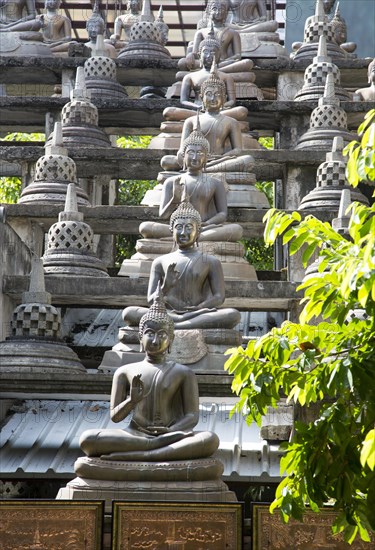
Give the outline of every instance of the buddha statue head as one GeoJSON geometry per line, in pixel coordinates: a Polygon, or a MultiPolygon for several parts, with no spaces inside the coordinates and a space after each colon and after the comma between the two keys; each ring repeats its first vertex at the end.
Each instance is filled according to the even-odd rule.
{"type": "Polygon", "coordinates": [[[128,0],[127,5],[127,10],[131,12],[133,14],[138,14],[142,9],[142,0],[128,0]]]}
{"type": "Polygon", "coordinates": [[[202,40],[199,46],[199,50],[198,50],[201,66],[207,69],[211,68],[214,60],[218,63],[220,58],[221,49],[221,45],[219,39],[215,38],[215,34],[212,24],[211,29],[206,38],[202,40]]]}
{"type": "Polygon", "coordinates": [[[331,21],[331,27],[333,34],[334,40],[339,46],[347,41],[347,26],[345,20],[341,16],[338,2],[335,12],[334,16],[331,21]]]}
{"type": "Polygon", "coordinates": [[[170,229],[173,234],[173,238],[178,247],[183,250],[190,248],[195,244],[197,244],[201,229],[202,222],[200,214],[191,204],[186,193],[186,189],[184,189],[182,201],[178,207],[173,213],[170,218],[170,229]]]}
{"type": "Polygon", "coordinates": [[[98,35],[103,35],[105,30],[105,23],[99,12],[99,6],[97,2],[95,3],[91,17],[87,20],[86,24],[86,28],[89,38],[93,42],[95,42],[98,35]]]}
{"type": "Polygon", "coordinates": [[[225,103],[226,97],[226,86],[224,81],[219,78],[217,71],[216,62],[214,59],[212,66],[209,78],[203,82],[201,86],[201,90],[202,102],[206,111],[220,111],[225,103]]]}
{"type": "Polygon", "coordinates": [[[160,354],[166,351],[170,352],[170,348],[174,338],[174,323],[171,317],[168,315],[163,296],[159,283],[153,303],[147,313],[142,316],[139,325],[139,337],[141,344],[141,351],[145,351],[160,354]]]}
{"type": "Polygon", "coordinates": [[[227,0],[209,0],[207,7],[207,13],[210,19],[214,24],[223,23],[226,21],[228,13],[229,7],[227,0]]]}
{"type": "Polygon", "coordinates": [[[197,127],[184,141],[181,149],[184,161],[184,169],[192,167],[198,170],[201,170],[205,168],[210,150],[210,146],[208,141],[205,137],[200,128],[199,115],[199,111],[198,109],[197,118],[197,127]]]}

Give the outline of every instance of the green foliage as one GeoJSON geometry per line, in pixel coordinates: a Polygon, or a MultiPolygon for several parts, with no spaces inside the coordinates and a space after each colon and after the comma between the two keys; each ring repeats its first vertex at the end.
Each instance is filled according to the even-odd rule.
{"type": "MultiPolygon", "coordinates": [[[[141,202],[147,190],[151,189],[156,185],[156,180],[119,180],[118,191],[117,204],[124,205],[139,205],[141,202]]],[[[131,257],[135,252],[135,247],[138,236],[138,235],[119,235],[116,240],[116,264],[121,265],[122,261],[131,257]]],[[[117,139],[117,146],[123,148],[147,148],[153,136],[124,136],[117,139]]]]}
{"type": "MultiPolygon", "coordinates": [[[[0,203],[7,203],[12,204],[17,203],[21,193],[21,188],[22,184],[20,179],[16,177],[0,177],[0,203]]],[[[32,134],[15,132],[7,135],[4,137],[3,141],[10,141],[8,142],[16,141],[20,142],[24,141],[31,142],[45,142],[45,135],[41,133],[34,133],[32,134]]]]}
{"type": "MultiPolygon", "coordinates": [[[[280,465],[281,473],[284,477],[277,490],[271,511],[279,508],[285,522],[291,516],[301,519],[307,503],[315,512],[328,502],[338,514],[332,529],[334,533],[343,532],[346,540],[351,543],[357,537],[370,542],[370,532],[375,531],[375,264],[375,205],[368,207],[355,203],[350,206],[349,241],[334,231],[330,225],[308,215],[303,221],[299,213],[286,214],[273,209],[266,214],[265,243],[271,246],[279,236],[289,247],[291,255],[301,250],[304,266],[315,252],[319,254],[318,274],[305,279],[299,288],[304,294],[300,324],[287,321],[259,339],[250,341],[246,349],[241,348],[229,350],[231,356],[224,367],[234,375],[232,389],[239,397],[235,410],[239,412],[246,411],[248,423],[255,421],[259,424],[268,407],[275,407],[283,396],[300,407],[316,406],[319,411],[314,420],[295,423],[293,439],[281,447],[285,451],[280,465]],[[352,312],[359,309],[363,310],[364,316],[354,316],[352,312]]],[[[357,161],[362,153],[368,158],[368,140],[365,144],[362,139],[357,161]]],[[[374,166],[367,165],[366,179],[375,179],[374,166]]]]}
{"type": "Polygon", "coordinates": [[[0,177],[0,203],[4,203],[13,204],[17,203],[21,193],[21,180],[16,177],[0,177]]]}
{"type": "Polygon", "coordinates": [[[253,238],[251,239],[242,241],[245,247],[245,259],[257,270],[273,270],[274,263],[273,258],[273,247],[266,247],[262,238],[253,238]]]}
{"type": "Polygon", "coordinates": [[[356,141],[352,141],[345,147],[344,154],[349,155],[347,167],[347,176],[349,183],[355,187],[362,181],[370,180],[375,181],[375,109],[371,109],[366,115],[364,121],[358,129],[358,133],[361,138],[360,142],[356,141]]]}
{"type": "Polygon", "coordinates": [[[45,140],[45,134],[43,133],[28,133],[14,132],[9,134],[4,137],[3,141],[8,141],[13,142],[11,141],[24,142],[44,142],[45,140]]]}

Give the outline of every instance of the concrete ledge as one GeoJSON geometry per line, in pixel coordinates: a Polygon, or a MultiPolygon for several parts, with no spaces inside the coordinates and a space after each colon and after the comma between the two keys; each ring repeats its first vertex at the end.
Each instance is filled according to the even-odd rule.
{"type": "MultiPolygon", "coordinates": [[[[91,277],[54,277],[46,275],[45,279],[46,283],[46,290],[52,294],[53,305],[69,305],[107,308],[108,307],[147,306],[146,296],[148,283],[148,279],[132,279],[121,277],[99,278],[91,277]]],[[[249,281],[245,283],[237,281],[228,281],[226,285],[226,299],[223,307],[234,307],[240,310],[251,309],[255,311],[286,311],[290,309],[296,300],[300,299],[303,295],[295,293],[298,284],[285,281],[249,281]]],[[[20,302],[22,293],[28,289],[29,277],[25,276],[4,276],[3,287],[3,293],[20,302]]]]}

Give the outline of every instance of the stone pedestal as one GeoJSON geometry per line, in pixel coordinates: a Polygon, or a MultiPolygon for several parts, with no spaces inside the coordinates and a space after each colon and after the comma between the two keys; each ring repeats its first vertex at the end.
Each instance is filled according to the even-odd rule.
{"type": "MultiPolygon", "coordinates": [[[[268,209],[269,204],[265,194],[260,191],[255,187],[256,177],[254,173],[248,172],[231,172],[227,173],[221,172],[212,172],[206,171],[215,177],[223,179],[227,188],[227,203],[228,207],[242,207],[268,209]]],[[[160,172],[158,179],[159,182],[153,189],[146,192],[141,204],[145,206],[159,206],[161,201],[162,187],[164,181],[169,177],[179,174],[179,172],[160,172]]]]}
{"type": "Polygon", "coordinates": [[[241,53],[243,58],[249,57],[252,59],[264,59],[271,58],[288,57],[288,52],[279,42],[280,38],[278,34],[272,32],[266,33],[251,32],[247,33],[240,33],[241,43],[241,53]]]}
{"type": "MultiPolygon", "coordinates": [[[[222,265],[225,280],[240,280],[244,281],[253,280],[257,280],[255,268],[244,259],[244,248],[241,243],[224,241],[219,242],[215,241],[204,241],[199,243],[199,249],[205,254],[214,255],[220,259],[222,265]]],[[[168,254],[173,249],[173,243],[172,239],[165,240],[153,239],[138,239],[136,246],[137,253],[129,260],[124,260],[120,269],[118,275],[136,278],[143,277],[149,277],[151,267],[153,260],[164,254],[168,254]]]]}
{"type": "Polygon", "coordinates": [[[111,512],[112,500],[171,502],[169,501],[210,502],[236,502],[237,498],[221,479],[223,468],[222,462],[214,458],[159,463],[155,462],[143,462],[107,461],[96,458],[81,457],[76,461],[75,470],[79,472],[80,477],[75,478],[59,491],[56,499],[79,500],[105,500],[105,512],[111,512]],[[103,479],[93,479],[99,476],[103,479]]]}

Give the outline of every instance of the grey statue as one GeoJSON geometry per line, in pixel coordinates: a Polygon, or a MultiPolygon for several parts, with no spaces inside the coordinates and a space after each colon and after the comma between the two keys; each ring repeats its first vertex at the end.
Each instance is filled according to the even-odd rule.
{"type": "MultiPolygon", "coordinates": [[[[197,243],[201,229],[201,217],[189,202],[182,202],[172,215],[170,219],[170,229],[177,246],[177,250],[161,256],[153,261],[150,275],[148,291],[148,301],[152,303],[157,293],[157,288],[160,283],[169,313],[174,321],[176,329],[233,328],[240,320],[240,313],[232,308],[218,309],[223,303],[225,298],[225,289],[223,271],[220,261],[216,257],[204,254],[197,248],[197,243]]],[[[146,312],[145,308],[129,307],[123,311],[123,319],[127,325],[137,325],[141,316],[146,312]]]]}
{"type": "Polygon", "coordinates": [[[278,27],[277,21],[268,19],[266,4],[266,0],[228,0],[229,2],[230,14],[228,18],[228,26],[237,30],[241,33],[257,32],[264,33],[275,32],[278,27]]]}
{"type": "Polygon", "coordinates": [[[375,57],[368,67],[368,79],[369,87],[356,90],[355,95],[359,100],[364,101],[375,101],[375,57]]]}
{"type": "Polygon", "coordinates": [[[42,31],[43,41],[44,43],[49,45],[53,52],[54,48],[71,41],[71,22],[69,18],[57,12],[61,4],[61,0],[45,0],[45,7],[46,13],[36,16],[34,19],[21,21],[6,25],[6,27],[0,28],[0,32],[13,32],[42,31]]]}
{"type": "MultiPolygon", "coordinates": [[[[203,134],[210,144],[210,155],[206,167],[206,172],[236,172],[249,170],[254,161],[250,155],[244,155],[240,123],[233,118],[221,112],[226,100],[226,88],[225,83],[219,77],[215,70],[201,86],[201,92],[202,100],[205,111],[200,117],[200,127],[203,134]]],[[[182,132],[180,146],[177,156],[169,155],[162,158],[161,165],[164,170],[178,170],[183,164],[183,145],[188,136],[197,128],[196,116],[185,119],[182,132]]]]}
{"type": "Polygon", "coordinates": [[[2,0],[0,3],[0,28],[6,28],[18,22],[31,20],[36,18],[35,0],[2,0]]]}
{"type": "Polygon", "coordinates": [[[167,353],[172,342],[174,333],[173,322],[166,311],[159,288],[155,294],[153,304],[148,312],[142,317],[139,327],[139,336],[146,355],[143,361],[123,366],[116,371],[113,379],[110,408],[112,422],[120,422],[132,414],[129,425],[123,429],[88,430],[81,435],[80,446],[89,457],[100,457],[105,460],[124,461],[166,461],[205,458],[211,456],[218,448],[219,440],[216,434],[207,431],[193,432],[199,417],[199,402],[198,385],[195,374],[189,367],[167,360],[167,353]]]}
{"type": "Polygon", "coordinates": [[[209,0],[206,11],[208,16],[209,26],[198,29],[194,36],[193,49],[188,55],[179,62],[179,68],[182,70],[190,70],[194,69],[198,58],[200,44],[208,35],[211,31],[211,22],[213,26],[216,38],[220,41],[221,47],[219,67],[229,66],[236,63],[241,60],[241,41],[239,33],[234,29],[229,28],[226,24],[229,8],[227,0],[209,0]]]}
{"type": "Polygon", "coordinates": [[[140,19],[142,7],[142,0],[128,0],[127,5],[127,13],[121,15],[116,18],[114,26],[114,32],[111,36],[111,40],[116,44],[116,47],[123,47],[129,42],[130,36],[130,31],[133,24],[138,22],[140,19]],[[124,30],[125,40],[120,42],[122,30],[124,30]]]}
{"type": "MultiPolygon", "coordinates": [[[[242,236],[242,227],[237,224],[225,224],[227,217],[227,194],[222,180],[204,172],[209,154],[209,143],[202,133],[199,126],[199,116],[198,114],[197,129],[192,132],[184,142],[183,149],[184,168],[186,172],[180,175],[168,178],[164,183],[159,211],[160,219],[168,219],[181,202],[185,193],[193,206],[199,213],[202,219],[200,241],[212,240],[217,241],[238,241],[242,236]]],[[[143,222],[140,227],[140,233],[146,238],[165,238],[171,235],[167,225],[153,222],[143,222]]]]}

